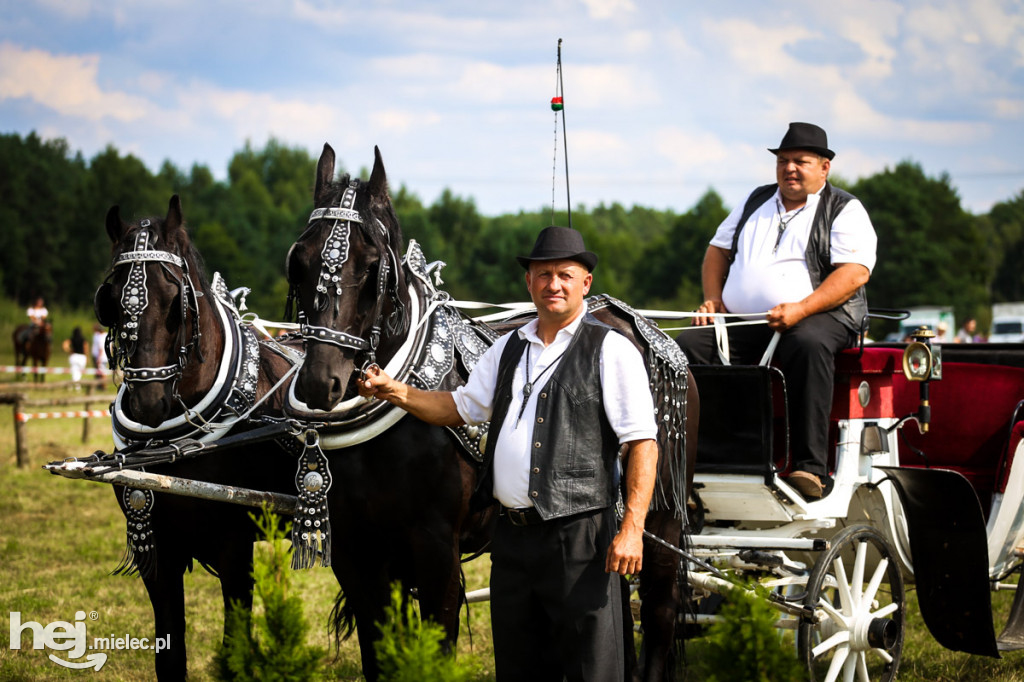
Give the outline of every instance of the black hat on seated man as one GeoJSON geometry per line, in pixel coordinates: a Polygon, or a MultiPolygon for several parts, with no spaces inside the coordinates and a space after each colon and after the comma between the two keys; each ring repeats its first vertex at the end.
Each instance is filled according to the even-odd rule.
{"type": "Polygon", "coordinates": [[[571,260],[578,262],[592,272],[596,266],[598,259],[597,255],[586,250],[582,234],[572,228],[556,226],[549,226],[541,231],[529,256],[517,256],[517,261],[528,270],[532,261],[571,260]]]}
{"type": "Polygon", "coordinates": [[[811,151],[830,160],[834,158],[835,152],[828,148],[827,134],[824,129],[814,124],[802,122],[791,122],[787,131],[778,148],[767,150],[776,155],[779,151],[796,149],[811,151]]]}

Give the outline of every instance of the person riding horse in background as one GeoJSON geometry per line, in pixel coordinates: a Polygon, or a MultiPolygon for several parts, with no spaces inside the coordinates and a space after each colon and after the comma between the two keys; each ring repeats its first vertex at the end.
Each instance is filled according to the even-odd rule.
{"type": "Polygon", "coordinates": [[[23,343],[27,343],[31,336],[46,324],[48,316],[48,312],[43,297],[37,297],[34,302],[27,310],[27,315],[30,321],[30,326],[25,329],[22,333],[21,340],[23,343]]]}
{"type": "Polygon", "coordinates": [[[597,256],[586,249],[579,231],[554,225],[541,231],[530,255],[517,258],[526,270],[525,281],[537,311],[537,319],[502,337],[482,356],[465,385],[452,392],[418,390],[374,369],[358,384],[363,397],[381,398],[428,422],[441,425],[478,424],[491,420],[494,435],[486,446],[482,493],[492,493],[502,508],[492,545],[491,610],[497,679],[618,680],[623,676],[624,644],[619,576],[641,572],[643,526],[654,487],[658,456],[653,404],[644,360],[631,342],[588,314],[584,297],[589,291],[597,256]],[[624,514],[618,533],[614,508],[619,479],[618,452],[621,444],[629,447],[624,514]]]}
{"type": "Polygon", "coordinates": [[[34,303],[27,310],[27,315],[34,326],[43,326],[47,320],[48,312],[42,297],[37,297],[34,303]]]}
{"type": "MultiPolygon", "coordinates": [[[[762,317],[769,324],[732,326],[727,330],[732,362],[757,363],[776,331],[782,333],[774,356],[785,377],[790,400],[792,469],[787,481],[805,498],[818,499],[832,490],[828,467],[828,426],[832,402],[835,353],[854,344],[867,308],[865,286],[875,265],[877,238],[867,212],[859,200],[827,182],[834,151],[829,149],[826,132],[816,124],[791,122],[778,148],[768,150],[776,156],[776,183],[757,188],[721,223],[706,252],[701,273],[705,300],[698,308],[694,326],[710,325],[714,318],[700,314],[732,313],[746,319],[762,317]]],[[[683,330],[676,340],[693,364],[721,364],[714,329],[705,326],[701,331],[683,330]]]]}

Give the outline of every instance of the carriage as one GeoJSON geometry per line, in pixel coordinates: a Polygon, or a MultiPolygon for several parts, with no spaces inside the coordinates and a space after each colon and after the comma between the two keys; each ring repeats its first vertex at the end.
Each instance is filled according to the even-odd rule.
{"type": "MultiPolygon", "coordinates": [[[[916,583],[922,615],[940,644],[984,656],[1024,646],[1024,599],[1018,591],[1008,625],[996,639],[988,591],[1019,570],[1024,558],[1024,466],[1015,456],[1024,446],[1024,348],[1012,346],[935,346],[923,330],[910,345],[868,344],[838,356],[832,426],[834,489],[820,501],[808,502],[786,484],[788,425],[784,379],[771,365],[748,367],[686,367],[671,339],[648,319],[674,316],[650,310],[646,316],[608,297],[593,297],[590,307],[604,311],[649,355],[653,388],[665,391],[663,459],[679,468],[661,490],[661,507],[648,523],[651,548],[670,554],[669,579],[685,574],[693,596],[671,637],[689,635],[716,618],[714,595],[745,588],[736,575],[758,578],[783,616],[778,625],[796,631],[799,651],[814,680],[893,679],[898,669],[903,639],[906,581],[916,583]],[[689,534],[680,533],[686,501],[680,473],[693,476],[689,534]],[[702,407],[697,433],[696,388],[702,407]]],[[[435,284],[437,273],[413,244],[399,261],[401,237],[386,192],[379,153],[369,182],[333,182],[333,154],[327,146],[318,171],[315,214],[287,260],[307,356],[252,340],[253,318],[242,315],[223,283],[202,292],[190,276],[187,255],[170,253],[180,230],[154,248],[155,232],[107,218],[121,279],[118,292],[101,287],[97,300],[101,322],[118,327],[126,376],[137,384],[115,404],[129,451],[47,466],[54,473],[128,486],[119,499],[130,522],[149,523],[160,533],[173,534],[180,523],[151,518],[152,490],[255,505],[268,500],[296,517],[299,565],[331,562],[350,600],[338,609],[338,624],[376,617],[377,605],[358,601],[389,584],[378,575],[370,586],[357,583],[342,548],[375,541],[364,532],[348,537],[341,524],[360,513],[358,475],[331,475],[328,466],[358,466],[362,477],[381,459],[360,445],[395,438],[393,424],[412,430],[401,444],[410,458],[406,476],[437,477],[438,489],[420,485],[451,508],[433,510],[438,499],[415,499],[418,523],[436,517],[453,541],[411,561],[407,578],[420,581],[421,606],[457,632],[452,599],[458,597],[457,556],[489,522],[469,513],[472,470],[453,448],[479,453],[486,429],[420,430],[382,406],[359,403],[344,389],[362,361],[379,359],[428,389],[459,381],[495,334],[489,325],[467,318],[435,284]],[[208,480],[196,461],[266,443],[279,443],[294,456],[261,455],[261,466],[239,464],[249,485],[221,470],[208,480]],[[210,379],[224,399],[183,396],[201,385],[192,353],[214,356],[230,345],[238,380],[210,379]],[[180,313],[178,334],[167,340],[163,367],[141,362],[157,343],[137,344],[131,337],[164,298],[155,330],[180,313]],[[167,418],[177,403],[209,406],[216,415],[186,408],[183,419],[167,418]],[[176,422],[174,438],[156,438],[161,420],[176,422]],[[366,288],[349,313],[345,288],[366,288]],[[258,488],[263,465],[279,487],[258,488]],[[344,459],[323,455],[331,446],[350,449],[344,459]],[[162,410],[146,421],[147,400],[162,410]],[[151,297],[132,303],[129,289],[151,297]],[[272,405],[283,418],[260,414],[272,405]],[[367,328],[348,327],[347,314],[367,328]],[[210,343],[220,328],[223,346],[210,343]],[[218,318],[222,327],[199,330],[218,318]],[[131,471],[156,465],[159,473],[131,471]]],[[[231,563],[251,537],[211,522],[215,550],[207,560],[225,580],[225,597],[246,593],[246,564],[231,563]]],[[[149,543],[129,534],[130,564],[142,570],[159,620],[163,609],[183,635],[183,617],[175,604],[162,602],[169,571],[145,571],[149,543]]],[[[183,651],[162,669],[169,678],[184,674],[183,651]]],[[[174,197],[166,222],[180,229],[180,202],[174,197]]],[[[367,526],[395,529],[397,513],[367,526]]],[[[372,648],[359,627],[365,662],[372,648]]],[[[645,643],[653,640],[655,625],[645,625],[645,643]]],[[[239,513],[220,523],[241,523],[239,513]]]]}
{"type": "Polygon", "coordinates": [[[909,344],[870,344],[838,354],[830,434],[834,488],[822,500],[806,501],[781,478],[788,468],[785,381],[773,366],[691,367],[700,388],[702,410],[694,488],[700,527],[691,537],[690,578],[696,602],[689,621],[700,625],[716,618],[702,603],[708,596],[737,590],[736,574],[752,577],[771,590],[771,601],[782,614],[777,626],[795,631],[799,655],[814,680],[893,680],[898,669],[904,633],[906,584],[915,583],[922,617],[935,639],[948,649],[989,656],[1024,647],[1024,591],[1017,590],[1008,623],[997,638],[994,629],[989,591],[1014,588],[1002,581],[1019,572],[1024,556],[1024,464],[1018,456],[1024,449],[1024,347],[1017,345],[931,345],[931,332],[922,327],[909,344]]]}

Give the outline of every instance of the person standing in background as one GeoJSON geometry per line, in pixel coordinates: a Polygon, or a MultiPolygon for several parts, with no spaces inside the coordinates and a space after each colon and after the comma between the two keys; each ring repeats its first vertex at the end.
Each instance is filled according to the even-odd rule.
{"type": "MultiPolygon", "coordinates": [[[[80,382],[87,364],[86,347],[86,341],[80,327],[76,326],[73,330],[71,338],[65,341],[64,346],[64,350],[69,353],[69,365],[71,372],[71,378],[76,384],[80,382]]],[[[76,386],[76,391],[81,387],[76,386]]]]}

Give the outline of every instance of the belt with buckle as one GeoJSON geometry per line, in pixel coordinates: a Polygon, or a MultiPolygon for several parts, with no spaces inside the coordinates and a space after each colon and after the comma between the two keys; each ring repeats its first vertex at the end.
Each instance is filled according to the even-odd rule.
{"type": "Polygon", "coordinates": [[[513,526],[528,526],[538,524],[544,521],[535,507],[519,508],[512,508],[502,507],[501,513],[513,526]]]}

